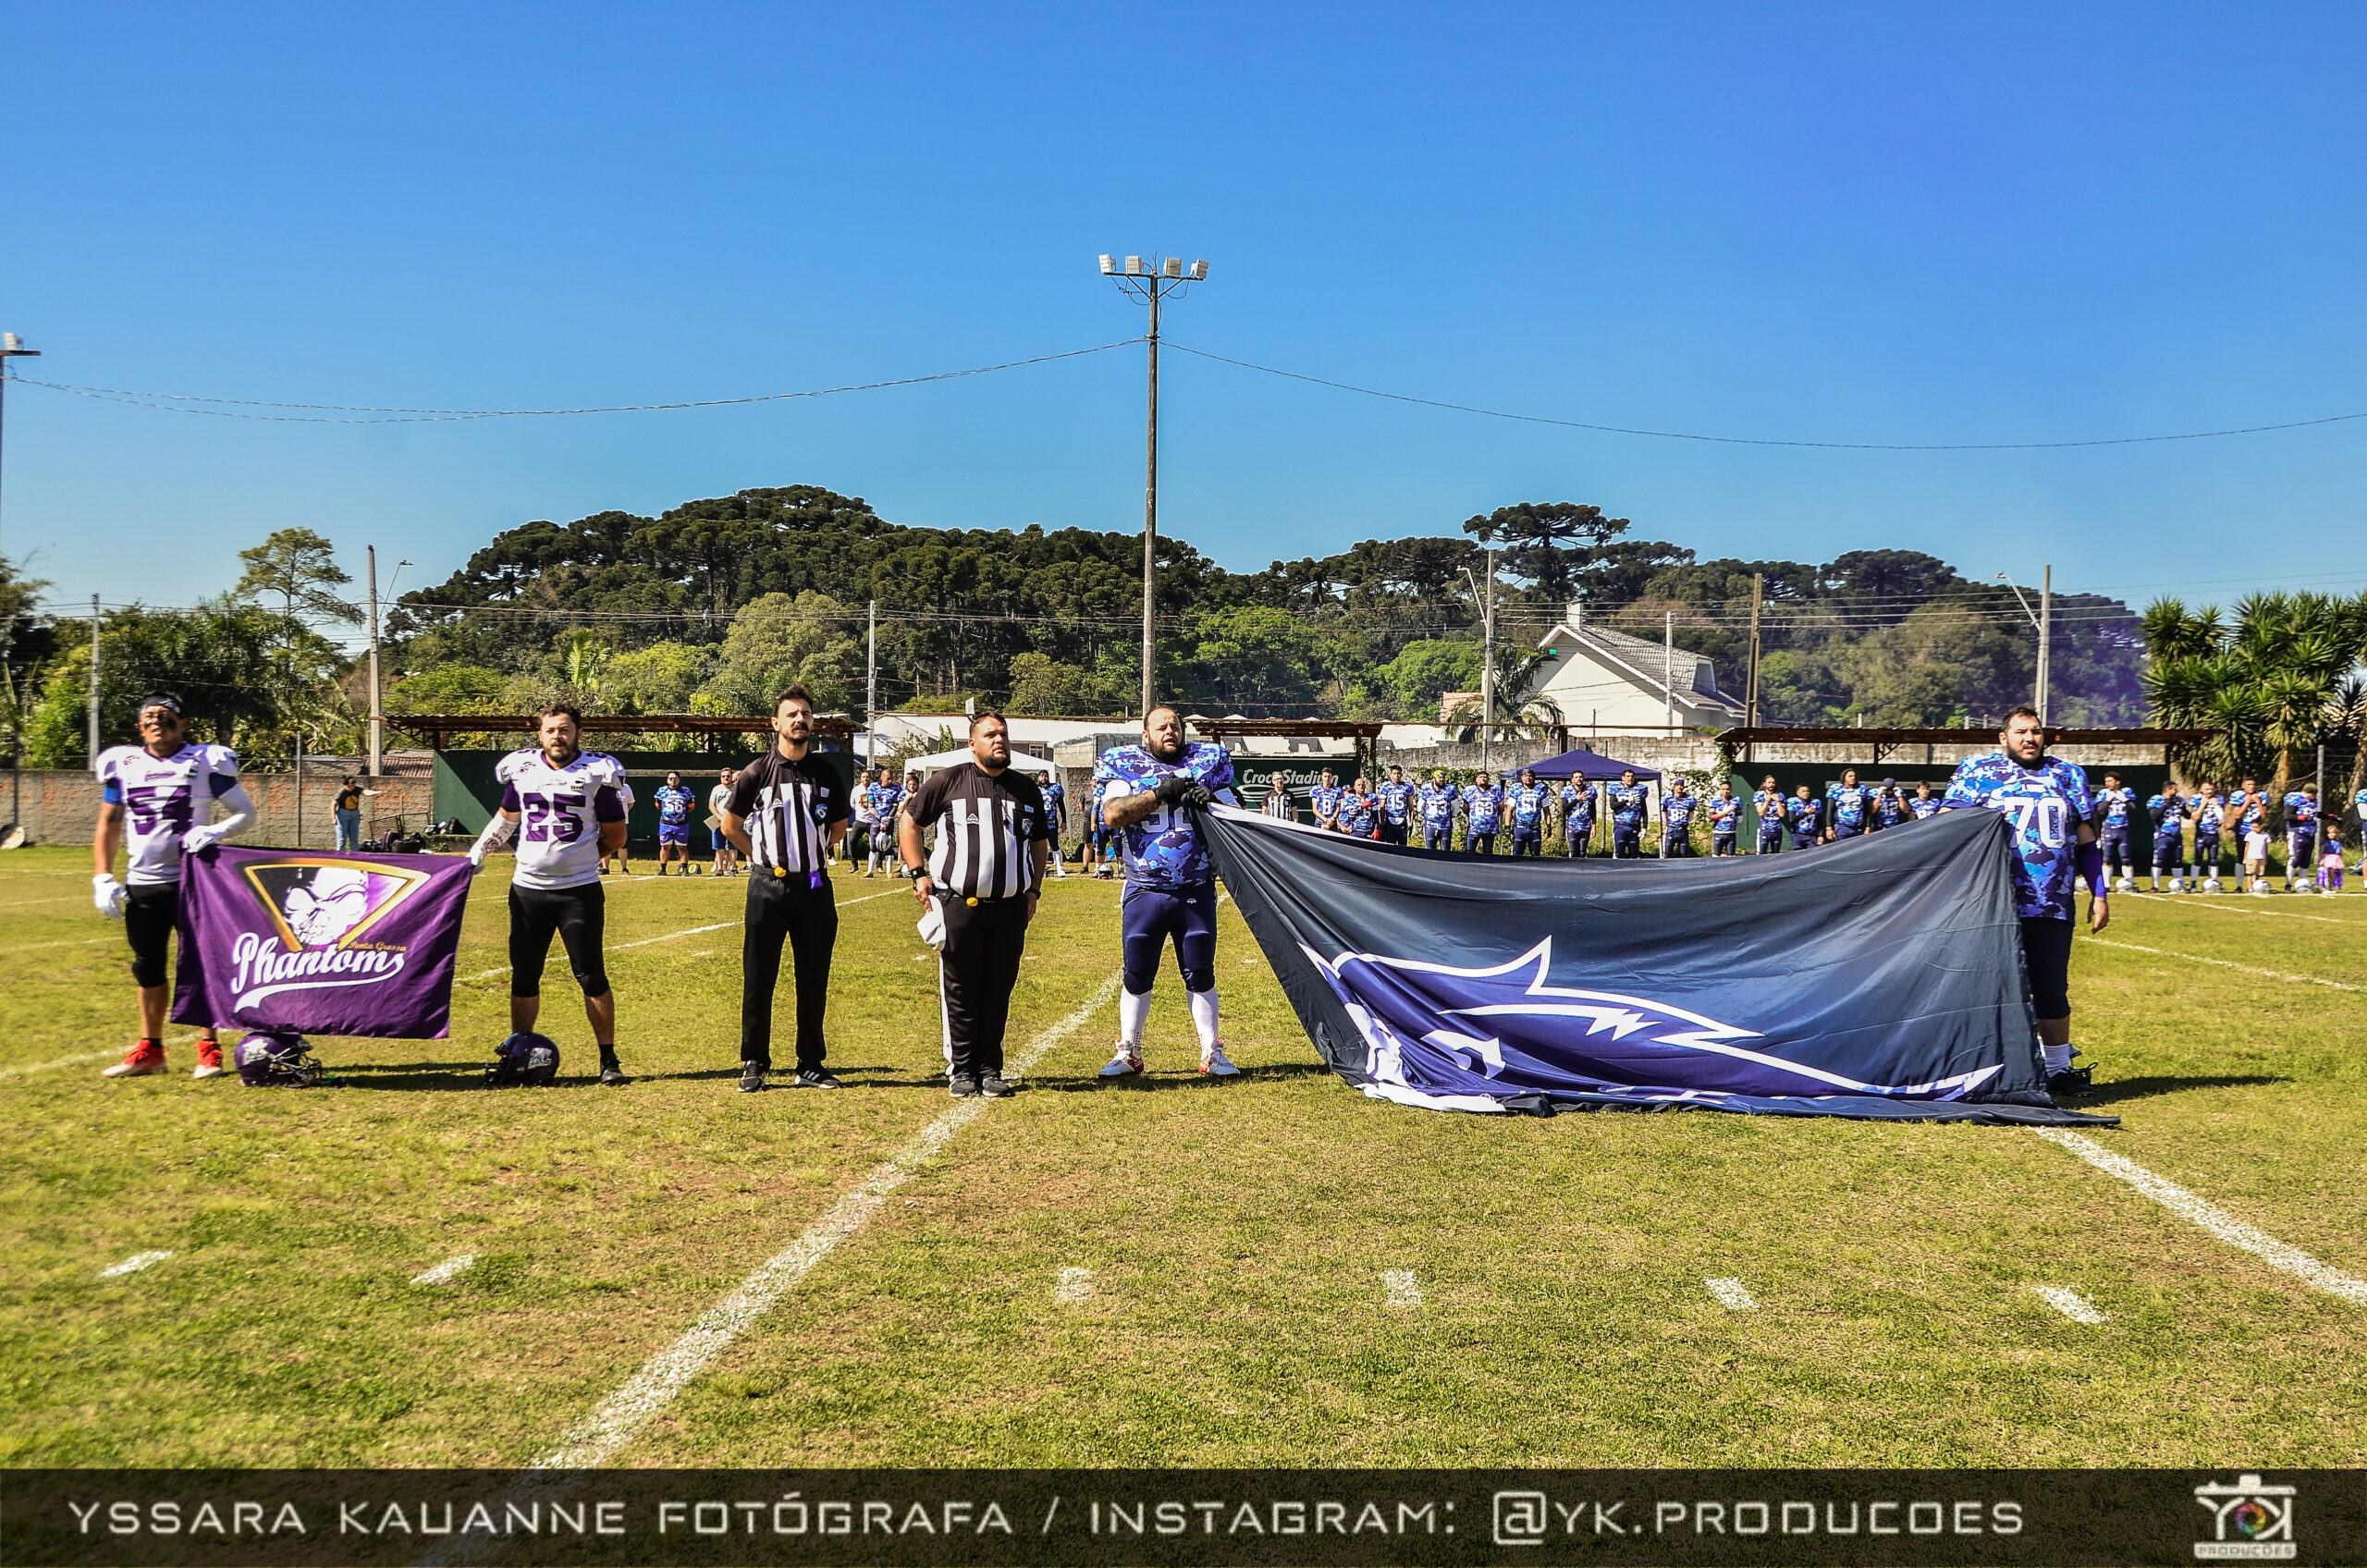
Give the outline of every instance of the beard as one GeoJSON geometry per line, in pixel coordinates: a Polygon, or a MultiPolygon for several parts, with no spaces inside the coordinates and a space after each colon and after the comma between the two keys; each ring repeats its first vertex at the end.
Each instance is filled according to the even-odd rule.
{"type": "Polygon", "coordinates": [[[1157,761],[1171,765],[1180,760],[1184,753],[1184,748],[1183,741],[1179,738],[1171,747],[1162,747],[1158,741],[1146,741],[1146,749],[1157,761]]]}

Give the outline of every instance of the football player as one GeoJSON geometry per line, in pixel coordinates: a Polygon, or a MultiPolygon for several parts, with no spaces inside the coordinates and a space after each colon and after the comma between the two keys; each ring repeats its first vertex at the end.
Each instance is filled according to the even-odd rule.
{"type": "Polygon", "coordinates": [[[1996,752],[1960,762],[1944,797],[1944,809],[1995,809],[2013,824],[2016,855],[2013,870],[2025,960],[2050,1093],[2062,1096],[2088,1090],[2092,1068],[2073,1069],[2067,973],[2073,927],[2075,871],[2091,888],[2088,924],[2098,934],[2107,926],[2109,912],[2091,799],[2083,769],[2044,753],[2044,730],[2035,711],[2023,706],[2009,716],[1996,752]]]}
{"type": "Polygon", "coordinates": [[[1216,974],[1216,901],[1213,868],[1190,807],[1216,801],[1233,805],[1232,764],[1222,745],[1203,741],[1186,744],[1183,719],[1171,707],[1160,706],[1147,714],[1139,743],[1105,752],[1094,769],[1096,798],[1104,823],[1123,838],[1129,876],[1122,903],[1122,980],[1119,1041],[1100,1077],[1113,1079],[1143,1072],[1142,1035],[1160,961],[1171,938],[1199,1045],[1199,1072],[1224,1078],[1238,1072],[1221,1047],[1216,974]]]}
{"type": "Polygon", "coordinates": [[[558,936],[583,994],[585,1012],[599,1052],[601,1084],[626,1084],[615,1047],[616,1002],[604,967],[605,893],[599,882],[606,856],[622,852],[629,797],[621,766],[613,756],[580,748],[581,716],[571,704],[546,705],[537,716],[538,746],[513,751],[496,765],[496,778],[504,785],[500,806],[469,853],[472,864],[482,870],[487,855],[521,830],[516,866],[509,890],[511,1035],[534,1034],[541,1003],[541,982],[552,938],[558,936]]]}
{"type": "Polygon", "coordinates": [[[1638,784],[1633,768],[1622,771],[1618,783],[1605,791],[1605,805],[1610,816],[1613,840],[1613,859],[1640,859],[1640,839],[1649,813],[1649,795],[1638,784]]]}
{"type": "Polygon", "coordinates": [[[709,815],[706,820],[713,844],[714,875],[719,877],[733,875],[734,850],[723,830],[722,819],[736,776],[735,770],[727,766],[721,770],[717,784],[710,790],[708,798],[709,815]]]}
{"type": "Polygon", "coordinates": [[[2199,792],[2191,806],[2194,824],[2193,859],[2201,890],[2214,894],[2221,892],[2222,834],[2226,816],[2226,803],[2216,796],[2215,785],[2206,780],[2199,786],[2199,792]]]}
{"type": "Polygon", "coordinates": [[[897,816],[904,793],[897,787],[891,768],[880,767],[876,777],[854,790],[856,804],[873,826],[867,839],[864,876],[873,876],[878,864],[884,862],[900,879],[906,874],[897,849],[898,824],[897,816]]]}
{"type": "Polygon", "coordinates": [[[1493,854],[1493,845],[1503,817],[1504,790],[1483,769],[1478,775],[1474,784],[1464,789],[1462,795],[1466,816],[1466,854],[1484,856],[1493,854]]]}
{"type": "Polygon", "coordinates": [[[1434,770],[1432,780],[1420,789],[1420,804],[1426,848],[1442,852],[1453,848],[1453,820],[1460,795],[1442,770],[1434,770]]]}
{"type": "Polygon", "coordinates": [[[2287,824],[2287,857],[2286,891],[2294,891],[2297,874],[2303,891],[2314,891],[2314,871],[2318,858],[2317,842],[2320,811],[2314,782],[2303,782],[2297,790],[2288,792],[2282,800],[2287,824]]]}
{"type": "Polygon", "coordinates": [[[1797,851],[1812,847],[1820,840],[1819,827],[1823,802],[1813,796],[1810,784],[1803,783],[1797,787],[1796,798],[1790,802],[1787,811],[1793,836],[1792,849],[1797,851]]]}
{"type": "Polygon", "coordinates": [[[1753,802],[1758,820],[1758,852],[1761,854],[1780,853],[1788,815],[1785,800],[1774,776],[1765,776],[1760,790],[1754,793],[1753,802]]]}
{"type": "Polygon", "coordinates": [[[1691,793],[1688,779],[1681,773],[1673,778],[1661,802],[1662,831],[1660,858],[1693,858],[1693,847],[1690,836],[1690,823],[1699,803],[1699,799],[1691,793]]]}
{"type": "Polygon", "coordinates": [[[2152,891],[2163,891],[2162,879],[2165,870],[2169,877],[2168,892],[2183,892],[2182,872],[2184,867],[2187,805],[2175,780],[2165,781],[2163,792],[2148,798],[2147,810],[2156,822],[2152,865],[2152,891]]]}
{"type": "MultiPolygon", "coordinates": [[[[163,1031],[171,997],[166,961],[167,943],[178,925],[182,857],[202,852],[252,823],[255,809],[239,782],[235,753],[219,745],[186,741],[186,719],[178,698],[160,693],[142,700],[136,718],[142,744],[112,747],[101,753],[94,766],[102,799],[93,840],[93,899],[100,914],[124,919],[141,1020],[141,1035],[122,1060],[103,1071],[110,1079],[162,1074],[168,1071],[163,1031]],[[113,866],[118,842],[127,853],[125,882],[117,883],[113,866]],[[220,824],[210,821],[216,802],[231,812],[220,824]]],[[[218,1034],[211,1023],[201,1025],[193,1079],[219,1077],[225,1071],[218,1034]]]]}
{"type": "Polygon", "coordinates": [[[1907,810],[1913,820],[1921,821],[1936,815],[1942,808],[1943,802],[1933,792],[1929,781],[1919,781],[1916,795],[1907,802],[1907,810]]]}
{"type": "Polygon", "coordinates": [[[1523,767],[1505,804],[1512,835],[1512,856],[1538,857],[1540,853],[1543,830],[1551,797],[1550,790],[1537,780],[1531,768],[1523,767]]]}
{"type": "Polygon", "coordinates": [[[1051,875],[1065,880],[1064,857],[1062,840],[1065,829],[1065,788],[1061,779],[1059,771],[1056,767],[1045,779],[1040,790],[1051,833],[1049,854],[1051,875]]]}
{"type": "Polygon", "coordinates": [[[1392,765],[1389,770],[1389,779],[1378,790],[1380,806],[1380,835],[1382,841],[1401,846],[1407,844],[1415,808],[1417,788],[1405,780],[1402,766],[1392,765]]]}
{"type": "Polygon", "coordinates": [[[1558,790],[1565,845],[1565,857],[1585,858],[1590,854],[1592,835],[1597,813],[1597,797],[1593,786],[1580,776],[1573,775],[1558,790]]]}
{"type": "Polygon", "coordinates": [[[1741,802],[1735,795],[1731,780],[1722,779],[1717,788],[1717,792],[1706,804],[1711,830],[1713,857],[1730,857],[1737,854],[1736,840],[1741,802]]]}
{"type": "Polygon", "coordinates": [[[1831,812],[1825,835],[1826,842],[1835,842],[1862,834],[1866,828],[1871,792],[1858,783],[1857,771],[1852,767],[1844,771],[1840,783],[1828,790],[1825,796],[1831,812]]]}
{"type": "MultiPolygon", "coordinates": [[[[2367,788],[2362,788],[2355,793],[2353,803],[2361,831],[2361,843],[2367,845],[2367,788]]],[[[2361,877],[2362,891],[2367,891],[2367,850],[2363,850],[2357,868],[2361,877]]]]}
{"type": "Polygon", "coordinates": [[[1329,831],[1343,831],[1343,826],[1339,817],[1345,792],[1338,784],[1334,772],[1328,767],[1322,770],[1320,782],[1309,790],[1309,802],[1317,827],[1329,831]]]}
{"type": "Polygon", "coordinates": [[[1343,797],[1339,815],[1341,830],[1346,835],[1359,839],[1370,839],[1375,836],[1379,802],[1369,790],[1367,778],[1359,775],[1343,797]]]}
{"type": "Polygon", "coordinates": [[[696,867],[688,855],[690,815],[696,799],[693,792],[682,786],[679,772],[668,772],[665,784],[654,792],[653,800],[658,810],[658,876],[664,876],[669,858],[679,859],[684,867],[684,876],[694,874],[696,867]]]}
{"type": "Polygon", "coordinates": [[[2134,889],[2134,865],[2128,837],[2135,801],[2134,791],[2124,785],[2117,772],[2106,772],[2103,777],[2104,788],[2097,795],[2100,816],[2100,851],[2115,890],[2127,892],[2134,889]]]}

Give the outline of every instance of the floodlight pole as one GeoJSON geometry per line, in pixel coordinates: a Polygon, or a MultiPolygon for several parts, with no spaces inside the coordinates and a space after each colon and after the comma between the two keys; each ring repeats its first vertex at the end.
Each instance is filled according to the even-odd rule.
{"type": "MultiPolygon", "coordinates": [[[[14,616],[0,616],[0,679],[6,681],[10,717],[12,803],[9,815],[10,827],[20,821],[18,806],[22,704],[13,682],[13,671],[9,657],[13,647],[14,616]]],[[[0,333],[0,438],[5,436],[5,385],[9,376],[8,360],[18,357],[40,357],[41,351],[26,348],[15,332],[0,333]]],[[[0,439],[0,448],[4,448],[4,439],[0,439]]]]}
{"type": "MultiPolygon", "coordinates": [[[[40,357],[41,351],[24,347],[20,338],[13,332],[0,334],[0,437],[5,434],[5,385],[9,376],[8,360],[18,357],[40,357]]],[[[0,655],[5,653],[8,644],[9,628],[0,626],[0,655]]],[[[4,449],[4,442],[0,442],[0,449],[4,449]]]]}
{"type": "Polygon", "coordinates": [[[1128,256],[1122,259],[1106,253],[1099,258],[1101,273],[1116,281],[1122,291],[1147,301],[1148,311],[1146,491],[1144,537],[1141,668],[1141,716],[1147,720],[1156,702],[1156,561],[1158,473],[1159,358],[1161,308],[1164,296],[1207,277],[1207,262],[1197,259],[1187,269],[1179,258],[1128,256]]]}

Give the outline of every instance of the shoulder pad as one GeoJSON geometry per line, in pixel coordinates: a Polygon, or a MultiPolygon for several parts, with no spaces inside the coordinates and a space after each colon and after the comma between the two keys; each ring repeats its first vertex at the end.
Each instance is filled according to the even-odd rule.
{"type": "Polygon", "coordinates": [[[504,783],[512,783],[540,753],[529,747],[511,752],[501,758],[496,765],[495,773],[497,779],[504,783]]]}
{"type": "Polygon", "coordinates": [[[93,775],[103,779],[107,778],[119,769],[130,753],[137,749],[129,746],[115,746],[102,750],[93,765],[93,775]]]}
{"type": "Polygon", "coordinates": [[[236,777],[238,770],[237,758],[233,748],[207,742],[199,749],[211,773],[236,777]]]}

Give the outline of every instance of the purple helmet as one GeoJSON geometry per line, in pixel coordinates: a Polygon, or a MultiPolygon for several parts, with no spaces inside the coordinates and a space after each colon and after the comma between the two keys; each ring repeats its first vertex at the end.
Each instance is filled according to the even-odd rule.
{"type": "Polygon", "coordinates": [[[487,1068],[484,1083],[487,1087],[527,1086],[548,1086],[554,1082],[560,1056],[556,1042],[535,1032],[512,1033],[497,1048],[496,1062],[487,1068]]]}
{"type": "Polygon", "coordinates": [[[301,1035],[285,1031],[255,1031],[239,1039],[235,1050],[235,1060],[242,1084],[248,1086],[307,1087],[335,1084],[319,1061],[310,1054],[308,1044],[301,1035]]]}

